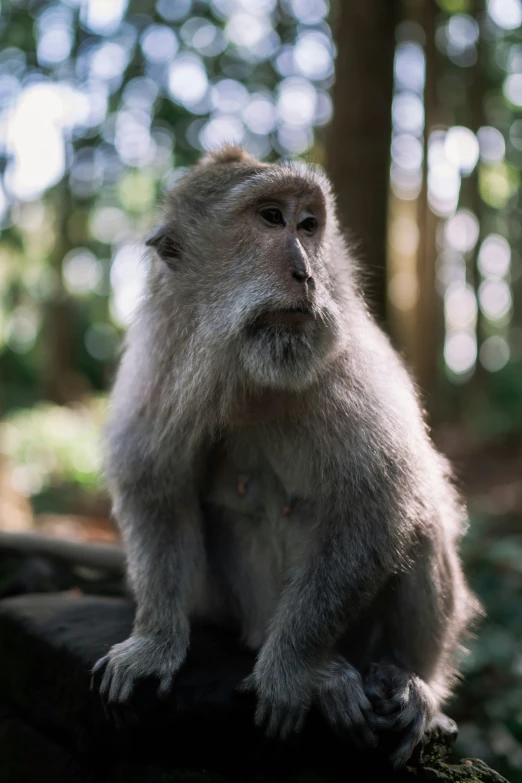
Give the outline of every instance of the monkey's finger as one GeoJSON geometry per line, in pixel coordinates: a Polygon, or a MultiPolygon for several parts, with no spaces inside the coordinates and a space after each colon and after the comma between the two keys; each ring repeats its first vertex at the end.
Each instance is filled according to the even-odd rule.
{"type": "Polygon", "coordinates": [[[374,713],[370,719],[372,726],[377,729],[383,730],[387,730],[396,729],[397,727],[398,714],[394,713],[390,715],[379,715],[374,713]]]}
{"type": "Polygon", "coordinates": [[[352,709],[348,709],[342,705],[336,705],[335,710],[331,712],[328,718],[334,730],[338,736],[342,737],[347,735],[352,743],[361,748],[375,747],[378,743],[378,739],[372,728],[369,724],[366,716],[363,712],[352,709]]]}
{"type": "Polygon", "coordinates": [[[374,708],[370,700],[369,700],[364,692],[358,693],[357,705],[363,714],[368,714],[373,713],[374,708]]]}
{"type": "Polygon", "coordinates": [[[400,712],[397,716],[395,726],[398,730],[402,730],[409,726],[414,725],[418,723],[424,723],[423,717],[420,713],[416,711],[414,707],[409,707],[400,712]]]}
{"type": "Polygon", "coordinates": [[[90,687],[91,691],[99,690],[101,678],[109,660],[109,656],[105,655],[97,661],[91,671],[90,687]]]}
{"type": "Polygon", "coordinates": [[[289,738],[296,730],[297,723],[299,719],[298,715],[289,711],[282,719],[279,725],[278,731],[278,735],[280,739],[285,740],[289,738]]]}
{"type": "Polygon", "coordinates": [[[105,718],[108,723],[112,722],[112,716],[111,711],[104,699],[100,699],[105,718]]]}
{"type": "Polygon", "coordinates": [[[125,703],[129,702],[131,698],[135,688],[135,679],[131,676],[126,676],[121,685],[118,696],[118,703],[125,703]]]}
{"type": "Polygon", "coordinates": [[[299,734],[303,729],[308,711],[308,709],[304,710],[304,709],[299,712],[294,728],[294,733],[299,734]]]}
{"type": "Polygon", "coordinates": [[[383,716],[388,716],[398,712],[403,708],[402,704],[395,702],[391,700],[378,700],[373,703],[373,709],[376,714],[383,716]]]}
{"type": "Polygon", "coordinates": [[[281,739],[286,739],[293,734],[297,734],[301,732],[303,728],[308,710],[304,708],[297,710],[289,711],[282,721],[279,731],[279,735],[281,739]]]}
{"type": "Polygon", "coordinates": [[[372,704],[382,701],[387,701],[386,696],[386,691],[382,684],[377,682],[371,681],[373,682],[365,682],[365,692],[372,704]]]}
{"type": "Polygon", "coordinates": [[[267,721],[269,709],[269,705],[266,701],[259,699],[256,708],[254,718],[255,725],[262,728],[267,721]]]}
{"type": "Polygon", "coordinates": [[[351,724],[352,729],[351,736],[358,746],[364,748],[372,748],[378,746],[378,738],[376,734],[373,730],[366,717],[361,712],[356,718],[352,719],[351,724]]]}
{"type": "Polygon", "coordinates": [[[255,675],[253,673],[244,678],[236,687],[236,691],[244,693],[249,693],[255,691],[256,689],[255,675]]]}
{"type": "Polygon", "coordinates": [[[389,699],[390,711],[394,709],[401,712],[405,710],[410,703],[410,705],[415,701],[410,696],[410,694],[406,691],[402,691],[397,693],[396,693],[389,699]]]}
{"type": "Polygon", "coordinates": [[[109,665],[105,669],[99,687],[99,692],[102,697],[108,699],[108,694],[110,690],[114,674],[113,669],[109,661],[109,665]]]}
{"type": "Polygon", "coordinates": [[[123,715],[121,711],[117,705],[111,705],[109,708],[113,724],[115,725],[116,729],[120,731],[125,728],[125,721],[123,715]]]}
{"type": "Polygon", "coordinates": [[[327,692],[323,698],[324,703],[328,709],[337,709],[342,713],[355,711],[360,711],[364,714],[371,714],[374,710],[374,706],[362,689],[351,689],[345,692],[341,692],[333,691],[329,693],[327,692]]]}
{"type": "Polygon", "coordinates": [[[168,698],[172,691],[173,677],[172,675],[166,675],[161,678],[160,684],[157,690],[157,695],[160,700],[164,700],[168,698]]]}
{"type": "Polygon", "coordinates": [[[106,654],[106,655],[97,660],[91,671],[94,674],[100,671],[107,663],[109,659],[109,654],[106,654]]]}
{"type": "Polygon", "coordinates": [[[360,711],[350,710],[346,710],[340,717],[341,724],[354,744],[361,748],[375,747],[378,743],[378,738],[368,721],[367,717],[360,711]]]}
{"type": "Polygon", "coordinates": [[[402,767],[406,763],[421,740],[423,735],[423,728],[422,722],[416,724],[399,745],[390,757],[391,763],[396,770],[402,767]]]}
{"type": "Polygon", "coordinates": [[[109,703],[122,703],[130,696],[134,687],[135,679],[135,675],[129,670],[120,671],[116,670],[113,674],[107,698],[109,703]]]}
{"type": "Polygon", "coordinates": [[[268,718],[265,729],[265,735],[269,737],[276,737],[281,735],[281,727],[285,719],[285,711],[280,707],[275,707],[273,706],[269,708],[268,714],[268,718]]]}

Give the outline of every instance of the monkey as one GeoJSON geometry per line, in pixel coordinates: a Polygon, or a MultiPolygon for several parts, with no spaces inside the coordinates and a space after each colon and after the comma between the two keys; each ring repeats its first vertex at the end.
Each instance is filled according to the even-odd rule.
{"type": "Polygon", "coordinates": [[[102,698],[110,704],[128,704],[140,678],[156,678],[160,698],[168,694],[189,647],[191,622],[206,620],[237,628],[245,645],[256,654],[256,664],[241,688],[256,695],[255,721],[267,735],[284,739],[301,730],[312,704],[318,707],[334,729],[364,747],[375,747],[380,731],[401,733],[390,761],[396,768],[405,764],[456,683],[461,646],[479,607],[464,578],[459,552],[466,516],[445,459],[432,444],[417,390],[400,356],[367,309],[357,264],[341,229],[330,182],[322,169],[299,161],[259,162],[240,147],[227,146],[206,155],[178,181],[166,200],[164,222],[148,237],[149,265],[146,293],[128,333],[112,392],[104,442],[105,475],[126,554],[128,577],[137,607],[132,636],[114,646],[94,666],[102,698]]]}

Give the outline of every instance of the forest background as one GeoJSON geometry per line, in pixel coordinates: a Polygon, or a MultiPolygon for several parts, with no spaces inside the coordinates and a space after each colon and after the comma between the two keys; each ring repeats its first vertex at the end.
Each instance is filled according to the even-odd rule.
{"type": "Polygon", "coordinates": [[[470,526],[463,550],[467,572],[487,611],[464,667],[464,680],[447,711],[459,721],[461,754],[481,757],[514,783],[522,782],[522,27],[522,2],[511,0],[257,0],[0,0],[0,529],[32,530],[83,540],[114,540],[115,534],[99,472],[99,434],[122,337],[143,289],[147,262],[142,239],[157,220],[164,194],[204,150],[234,140],[261,158],[299,157],[325,165],[334,182],[341,216],[359,256],[372,309],[406,359],[422,391],[435,440],[454,462],[457,479],[469,502],[470,526]]]}

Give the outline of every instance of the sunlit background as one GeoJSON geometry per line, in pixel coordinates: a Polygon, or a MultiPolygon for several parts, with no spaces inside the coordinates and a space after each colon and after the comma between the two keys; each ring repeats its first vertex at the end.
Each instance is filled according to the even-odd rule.
{"type": "MultiPolygon", "coordinates": [[[[442,353],[444,370],[451,383],[467,386],[482,369],[488,374],[503,373],[517,389],[517,411],[499,406],[490,422],[492,429],[512,426],[512,414],[522,417],[522,321],[515,305],[521,273],[520,172],[522,165],[522,42],[520,31],[522,8],[519,0],[491,0],[486,5],[459,0],[438,3],[446,13],[438,14],[430,31],[417,21],[407,20],[397,27],[391,156],[390,248],[388,294],[392,307],[406,326],[409,319],[399,316],[413,309],[419,297],[419,282],[414,260],[422,242],[426,265],[433,266],[435,285],[432,295],[443,300],[443,318],[431,328],[440,330],[438,340],[442,353]],[[426,48],[432,48],[429,78],[426,84],[426,48]],[[419,210],[425,200],[434,219],[427,219],[419,210]]],[[[403,335],[404,343],[411,344],[412,336],[403,335]]]]}
{"type": "MultiPolygon", "coordinates": [[[[300,156],[326,165],[333,175],[352,141],[330,132],[332,118],[346,112],[344,85],[365,82],[365,72],[338,72],[333,104],[334,68],[360,35],[357,25],[339,25],[345,1],[297,0],[0,0],[0,415],[0,527],[12,530],[38,529],[51,534],[94,540],[115,538],[99,473],[99,433],[121,340],[142,293],[148,265],[142,240],[159,216],[162,198],[202,151],[235,141],[263,160],[300,156]]],[[[465,552],[467,569],[489,613],[467,663],[466,682],[451,710],[461,725],[461,753],[484,758],[515,783],[522,781],[522,264],[521,172],[522,168],[522,1],[510,0],[380,0],[395,8],[393,70],[387,204],[386,255],[381,261],[386,303],[376,309],[419,381],[434,427],[434,436],[454,461],[470,506],[471,524],[465,552]]],[[[364,274],[365,246],[350,218],[350,203],[342,216],[360,247],[364,274]]]]}

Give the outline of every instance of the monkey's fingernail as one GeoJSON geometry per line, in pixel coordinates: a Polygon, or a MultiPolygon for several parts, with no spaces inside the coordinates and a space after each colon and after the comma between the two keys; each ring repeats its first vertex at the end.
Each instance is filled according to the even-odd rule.
{"type": "Polygon", "coordinates": [[[237,483],[237,492],[240,496],[244,496],[246,494],[247,486],[249,482],[249,478],[245,476],[238,476],[237,483]]]}

